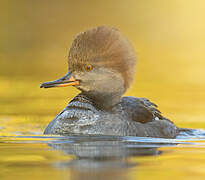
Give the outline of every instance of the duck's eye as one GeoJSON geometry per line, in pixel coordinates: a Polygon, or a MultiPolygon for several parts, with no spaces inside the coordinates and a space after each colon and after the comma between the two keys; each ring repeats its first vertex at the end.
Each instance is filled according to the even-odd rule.
{"type": "Polygon", "coordinates": [[[85,70],[89,72],[90,71],[94,68],[93,67],[92,65],[86,65],[85,68],[85,70]]]}

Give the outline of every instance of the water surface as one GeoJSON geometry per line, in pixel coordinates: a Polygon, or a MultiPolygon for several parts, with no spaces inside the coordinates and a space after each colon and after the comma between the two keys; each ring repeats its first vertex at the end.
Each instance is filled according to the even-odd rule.
{"type": "Polygon", "coordinates": [[[205,158],[204,152],[205,148],[205,138],[187,138],[169,139],[151,138],[129,137],[97,136],[71,136],[67,137],[53,136],[2,136],[0,139],[0,166],[1,170],[0,177],[4,179],[80,179],[134,179],[172,179],[176,177],[179,179],[203,179],[205,174],[204,170],[205,166],[204,162],[205,158]]]}
{"type": "Polygon", "coordinates": [[[138,58],[137,71],[133,86],[126,94],[130,96],[145,97],[159,105],[159,110],[179,127],[205,129],[205,85],[204,81],[205,53],[205,13],[204,9],[205,1],[201,0],[176,0],[166,1],[162,0],[148,1],[137,0],[121,1],[110,0],[98,1],[52,1],[48,0],[40,1],[31,1],[25,0],[17,1],[11,0],[1,2],[0,55],[0,179],[10,180],[17,179],[41,180],[48,179],[64,179],[68,180],[79,179],[99,180],[103,179],[125,179],[129,180],[142,179],[184,179],[188,180],[199,179],[205,179],[205,139],[203,131],[198,131],[194,136],[188,137],[181,136],[176,139],[165,139],[130,137],[91,136],[74,136],[66,137],[42,135],[44,128],[68,103],[79,92],[73,88],[39,89],[40,83],[56,79],[64,75],[67,71],[67,52],[75,34],[97,25],[106,25],[115,27],[121,30],[125,36],[129,38],[136,50],[138,58]]]}

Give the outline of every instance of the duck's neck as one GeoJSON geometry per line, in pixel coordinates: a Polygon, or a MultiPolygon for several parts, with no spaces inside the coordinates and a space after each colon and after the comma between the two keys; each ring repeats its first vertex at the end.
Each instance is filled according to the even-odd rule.
{"type": "Polygon", "coordinates": [[[82,94],[83,94],[89,98],[91,99],[94,104],[101,109],[107,110],[111,110],[113,106],[114,106],[120,102],[121,97],[123,93],[121,92],[115,93],[117,92],[113,93],[105,93],[104,91],[104,93],[89,91],[91,92],[82,92],[82,94]]]}

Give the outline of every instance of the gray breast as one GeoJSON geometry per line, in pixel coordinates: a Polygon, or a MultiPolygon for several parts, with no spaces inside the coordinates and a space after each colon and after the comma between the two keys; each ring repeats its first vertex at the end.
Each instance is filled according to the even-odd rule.
{"type": "Polygon", "coordinates": [[[96,122],[99,118],[99,113],[98,111],[92,103],[92,102],[87,99],[87,98],[80,95],[78,95],[73,99],[63,111],[59,114],[57,116],[52,122],[50,122],[46,129],[44,133],[47,134],[61,134],[78,133],[82,133],[83,129],[87,129],[84,127],[94,126],[96,122]]]}
{"type": "Polygon", "coordinates": [[[85,96],[80,94],[75,97],[61,113],[51,122],[49,124],[45,130],[44,134],[58,134],[62,135],[77,134],[101,134],[106,135],[129,136],[154,137],[168,137],[174,138],[177,134],[177,129],[175,125],[171,122],[162,116],[157,115],[158,111],[151,106],[153,104],[147,104],[144,99],[131,97],[122,98],[122,101],[111,110],[109,111],[100,109],[95,106],[92,101],[85,96]],[[145,116],[143,113],[147,112],[148,109],[152,116],[145,116]],[[142,112],[142,103],[145,109],[147,110],[142,112]],[[147,121],[141,121],[143,117],[147,121]]]}
{"type": "MultiPolygon", "coordinates": [[[[115,135],[128,135],[128,129],[129,123],[127,119],[126,113],[120,108],[122,106],[117,106],[117,110],[111,111],[107,111],[97,108],[93,102],[85,96],[80,94],[74,98],[68,105],[47,127],[44,133],[47,134],[56,134],[67,135],[72,133],[87,134],[92,134],[115,135]]],[[[130,134],[133,135],[135,134],[130,134]]]]}

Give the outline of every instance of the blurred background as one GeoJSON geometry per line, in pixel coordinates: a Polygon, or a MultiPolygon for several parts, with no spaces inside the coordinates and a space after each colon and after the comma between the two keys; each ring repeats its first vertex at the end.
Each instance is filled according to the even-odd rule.
{"type": "Polygon", "coordinates": [[[40,83],[58,78],[67,73],[67,57],[70,46],[75,35],[80,32],[99,25],[105,25],[118,28],[124,35],[130,39],[136,50],[138,57],[137,71],[133,87],[125,94],[130,96],[146,97],[157,104],[164,115],[171,119],[179,126],[195,128],[205,128],[205,82],[204,78],[205,74],[205,10],[205,0],[131,0],[127,1],[119,0],[90,1],[52,0],[36,1],[28,0],[2,0],[0,7],[0,82],[0,135],[17,134],[41,134],[47,123],[53,119],[57,113],[62,110],[73,96],[77,95],[78,91],[72,87],[47,89],[39,89],[40,83]]]}

